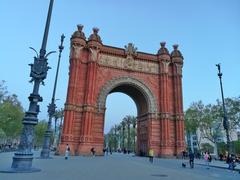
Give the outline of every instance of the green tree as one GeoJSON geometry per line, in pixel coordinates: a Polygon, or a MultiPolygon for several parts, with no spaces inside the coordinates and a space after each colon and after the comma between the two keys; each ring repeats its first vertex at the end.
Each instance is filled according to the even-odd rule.
{"type": "Polygon", "coordinates": [[[42,145],[45,132],[47,129],[48,124],[47,121],[43,120],[41,121],[39,121],[37,125],[35,127],[35,135],[34,142],[34,146],[39,147],[43,146],[42,145]]]}
{"type": "Polygon", "coordinates": [[[131,135],[131,139],[133,139],[133,149],[132,147],[134,153],[136,150],[136,131],[137,119],[138,118],[134,117],[131,119],[132,127],[133,127],[131,133],[132,131],[131,135]]]}
{"type": "Polygon", "coordinates": [[[0,82],[0,102],[1,104],[4,99],[7,93],[8,93],[7,88],[4,84],[5,84],[5,81],[3,80],[1,81],[0,82]]]}
{"type": "Polygon", "coordinates": [[[7,96],[0,104],[0,124],[1,128],[4,132],[8,140],[11,141],[18,138],[20,136],[22,125],[22,121],[24,114],[23,109],[20,103],[17,99],[17,96],[15,95],[11,95],[13,96],[7,96]]]}
{"type": "Polygon", "coordinates": [[[121,122],[122,130],[122,139],[121,137],[122,141],[122,149],[126,148],[125,147],[125,134],[126,122],[124,121],[121,122]]]}
{"type": "Polygon", "coordinates": [[[60,110],[56,110],[53,116],[54,118],[54,131],[56,134],[57,126],[57,122],[58,120],[63,118],[63,116],[64,110],[62,109],[58,109],[60,110]]]}
{"type": "Polygon", "coordinates": [[[129,116],[124,117],[123,121],[125,121],[127,128],[127,149],[129,152],[130,148],[131,141],[130,132],[130,126],[133,118],[136,118],[133,116],[127,115],[129,116]]]}
{"type": "MultiPolygon", "coordinates": [[[[229,123],[229,130],[230,132],[235,131],[235,130],[240,128],[240,97],[236,97],[238,98],[226,98],[225,101],[225,105],[228,119],[229,123]]],[[[217,105],[218,105],[221,112],[221,116],[223,117],[222,106],[222,101],[221,103],[218,99],[217,101],[217,105]]]]}
{"type": "MultiPolygon", "coordinates": [[[[196,134],[197,129],[201,128],[200,127],[201,122],[203,118],[204,112],[204,103],[203,105],[202,101],[198,101],[191,104],[189,108],[185,111],[185,127],[186,133],[190,135],[195,134],[196,134]]],[[[200,144],[202,136],[201,138],[201,136],[197,138],[197,144],[199,150],[200,148],[200,144]]]]}
{"type": "Polygon", "coordinates": [[[200,125],[200,130],[202,134],[202,137],[207,139],[213,143],[214,145],[214,154],[218,155],[217,144],[217,143],[222,136],[223,136],[222,119],[221,112],[219,108],[219,106],[210,104],[206,106],[205,105],[203,118],[200,125]]]}
{"type": "MultiPolygon", "coordinates": [[[[201,134],[199,138],[198,139],[198,145],[201,140],[201,138],[203,138],[207,139],[213,143],[214,145],[214,153],[217,154],[217,142],[225,136],[225,133],[223,127],[223,112],[222,103],[218,99],[215,105],[210,104],[206,105],[205,105],[200,101],[191,104],[191,105],[185,112],[185,129],[188,134],[192,134],[196,133],[197,129],[200,130],[201,134]]],[[[240,128],[240,97],[236,98],[226,98],[225,101],[225,105],[228,119],[229,123],[229,131],[231,132],[236,131],[236,129],[240,128]]],[[[219,145],[221,152],[224,146],[220,146],[219,145]]]]}

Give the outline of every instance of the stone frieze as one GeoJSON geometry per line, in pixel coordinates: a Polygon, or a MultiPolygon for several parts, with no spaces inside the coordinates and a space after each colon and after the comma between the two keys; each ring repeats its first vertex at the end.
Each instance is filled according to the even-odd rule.
{"type": "Polygon", "coordinates": [[[100,57],[99,61],[99,65],[111,67],[120,69],[124,69],[141,72],[156,74],[159,74],[159,66],[157,63],[151,62],[142,61],[131,58],[126,58],[111,56],[103,54],[100,57]]]}

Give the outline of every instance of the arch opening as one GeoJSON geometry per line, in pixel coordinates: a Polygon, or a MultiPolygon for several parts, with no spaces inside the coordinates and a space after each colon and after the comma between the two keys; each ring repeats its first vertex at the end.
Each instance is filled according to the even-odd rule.
{"type": "Polygon", "coordinates": [[[107,134],[114,125],[119,125],[124,118],[125,117],[128,115],[130,115],[136,117],[137,117],[137,108],[136,104],[130,96],[124,93],[120,92],[113,92],[109,94],[108,94],[106,102],[106,107],[104,125],[104,134],[107,134]]]}
{"type": "Polygon", "coordinates": [[[136,152],[136,145],[137,139],[136,126],[137,118],[136,120],[137,114],[137,109],[136,104],[130,96],[124,93],[120,92],[111,92],[107,97],[106,104],[106,108],[104,120],[104,144],[105,154],[111,152],[136,152]],[[123,122],[126,122],[125,126],[123,131],[123,122]]]}
{"type": "MultiPolygon", "coordinates": [[[[134,137],[136,143],[133,148],[136,153],[140,155],[147,155],[147,151],[149,144],[149,127],[150,114],[156,114],[156,110],[157,110],[155,98],[149,88],[142,82],[136,79],[127,77],[116,78],[111,80],[104,85],[100,91],[98,101],[98,110],[104,114],[105,114],[107,95],[118,92],[123,93],[129,96],[134,102],[136,106],[137,110],[137,115],[136,119],[135,132],[136,138],[134,137]]],[[[132,150],[125,147],[130,147],[129,144],[125,146],[124,134],[123,136],[123,141],[121,146],[123,149],[132,150]]],[[[129,139],[128,141],[125,143],[129,143],[129,139]]],[[[105,122],[105,115],[104,120],[105,122]]]]}
{"type": "Polygon", "coordinates": [[[122,77],[118,78],[115,78],[111,80],[104,85],[100,91],[98,98],[98,108],[99,112],[103,111],[105,110],[105,106],[107,95],[112,93],[115,92],[120,92],[124,93],[128,95],[132,98],[135,103],[137,107],[137,114],[138,116],[143,115],[146,113],[156,113],[157,111],[157,104],[152,92],[151,91],[144,83],[136,79],[128,77],[122,77]]]}

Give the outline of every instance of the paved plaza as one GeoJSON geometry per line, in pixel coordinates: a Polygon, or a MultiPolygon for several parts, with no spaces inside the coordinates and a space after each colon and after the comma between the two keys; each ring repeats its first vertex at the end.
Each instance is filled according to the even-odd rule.
{"type": "MultiPolygon", "coordinates": [[[[212,164],[223,168],[210,167],[208,170],[202,160],[196,160],[195,169],[190,169],[188,163],[186,169],[181,167],[182,162],[187,162],[187,160],[168,159],[163,159],[155,158],[153,164],[149,163],[148,159],[144,157],[135,157],[132,155],[115,154],[102,157],[90,157],[74,156],[65,161],[63,156],[53,156],[53,159],[34,159],[33,163],[34,167],[41,169],[41,172],[29,173],[0,173],[0,180],[81,180],[79,179],[86,180],[155,180],[159,179],[190,180],[209,180],[213,179],[224,180],[235,180],[240,179],[240,174],[236,171],[233,172],[224,168],[228,165],[218,162],[213,162],[212,164]]],[[[13,153],[0,153],[0,169],[5,169],[11,165],[13,153]]],[[[35,156],[38,157],[38,152],[35,152],[35,156]]]]}

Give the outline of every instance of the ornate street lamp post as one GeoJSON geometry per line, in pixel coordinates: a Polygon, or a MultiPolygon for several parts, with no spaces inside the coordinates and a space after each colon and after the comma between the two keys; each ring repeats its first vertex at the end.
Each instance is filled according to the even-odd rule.
{"type": "Polygon", "coordinates": [[[55,99],[55,95],[56,91],[57,81],[59,69],[60,62],[62,50],[64,49],[63,42],[65,37],[62,33],[61,39],[61,43],[59,47],[59,52],[57,68],[55,79],[54,87],[52,97],[51,102],[48,106],[48,110],[49,118],[47,129],[44,135],[44,140],[42,149],[40,157],[41,158],[45,159],[50,158],[50,142],[52,133],[51,126],[52,118],[54,115],[56,108],[55,99]]]}
{"type": "Polygon", "coordinates": [[[225,107],[225,103],[223,91],[222,82],[222,77],[221,68],[220,64],[216,64],[216,65],[218,69],[218,76],[220,80],[220,84],[221,92],[222,99],[223,113],[223,126],[226,132],[227,143],[227,147],[228,153],[232,154],[230,153],[232,153],[232,149],[230,144],[229,131],[229,124],[227,116],[225,107]]]}
{"type": "MultiPolygon", "coordinates": [[[[53,4],[54,0],[50,0],[47,19],[41,48],[39,56],[34,57],[34,64],[30,64],[31,70],[30,77],[33,78],[29,81],[34,83],[33,92],[30,94],[29,99],[30,103],[29,108],[25,115],[23,119],[23,127],[21,135],[20,142],[17,152],[14,154],[11,169],[1,172],[33,172],[40,171],[40,169],[34,168],[32,166],[33,155],[32,150],[34,135],[34,128],[38,121],[37,116],[39,112],[39,107],[38,102],[42,102],[42,98],[39,94],[39,89],[40,83],[44,84],[43,80],[46,78],[48,69],[49,69],[47,56],[53,52],[46,54],[46,48],[49,29],[50,23],[53,4]]],[[[31,48],[32,49],[37,53],[35,49],[31,48]]]]}

